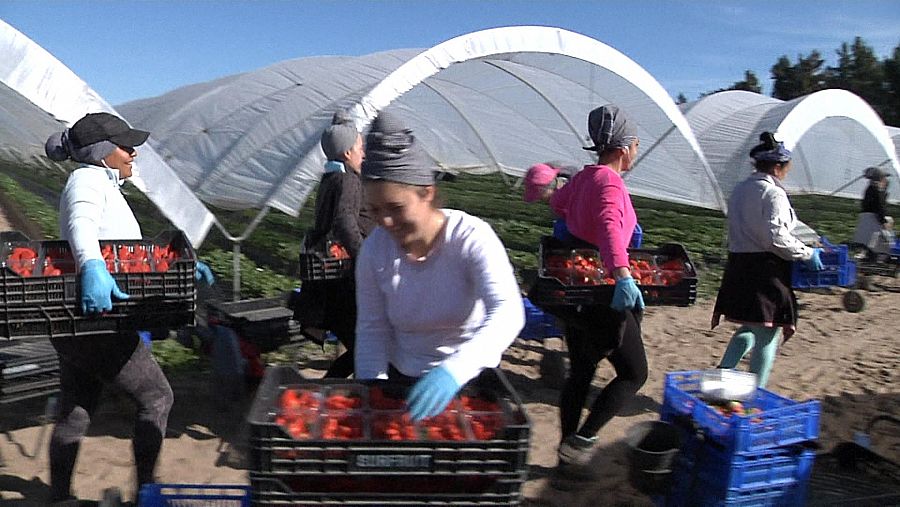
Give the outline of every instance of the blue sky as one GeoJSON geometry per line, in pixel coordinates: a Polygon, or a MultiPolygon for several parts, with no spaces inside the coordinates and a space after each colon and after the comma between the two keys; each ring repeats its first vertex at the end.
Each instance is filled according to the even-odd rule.
{"type": "Polygon", "coordinates": [[[257,69],[282,60],[315,55],[359,55],[394,48],[426,48],[463,33],[500,26],[531,24],[559,27],[587,35],[616,48],[649,71],[673,97],[682,92],[690,99],[742,79],[745,69],[753,70],[769,92],[769,68],[784,54],[793,60],[817,48],[832,65],[839,45],[860,35],[884,59],[900,42],[900,0],[743,0],[648,1],[436,0],[227,1],[223,0],[0,0],[0,17],[56,56],[112,104],[158,95],[184,85],[257,69]]]}

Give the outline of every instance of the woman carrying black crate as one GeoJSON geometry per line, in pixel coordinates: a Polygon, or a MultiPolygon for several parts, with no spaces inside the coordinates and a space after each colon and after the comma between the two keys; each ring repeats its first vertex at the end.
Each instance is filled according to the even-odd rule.
{"type": "Polygon", "coordinates": [[[549,197],[551,208],[566,223],[569,233],[578,240],[596,248],[615,281],[613,299],[609,305],[592,305],[569,308],[556,314],[565,321],[565,335],[570,361],[570,369],[560,397],[561,440],[558,453],[559,461],[558,472],[564,476],[583,475],[590,472],[585,466],[590,463],[599,430],[627,404],[647,380],[647,361],[641,335],[640,322],[644,305],[642,295],[630,272],[627,248],[638,221],[621,175],[631,169],[636,158],[639,142],[635,125],[617,106],[610,104],[591,110],[588,119],[588,129],[595,146],[584,148],[598,153],[598,164],[585,166],[567,185],[555,190],[549,197]],[[597,366],[602,359],[610,360],[617,376],[609,382],[592,402],[586,419],[581,423],[581,413],[587,399],[597,366]]]}
{"type": "MultiPolygon", "coordinates": [[[[321,139],[321,146],[326,156],[325,171],[317,191],[315,224],[306,237],[305,249],[327,253],[325,245],[330,241],[341,245],[352,260],[357,258],[363,241],[374,226],[364,207],[360,172],[364,156],[363,141],[351,118],[345,112],[339,111],[333,117],[331,125],[324,130],[321,139]]],[[[324,280],[304,280],[295,312],[296,318],[301,324],[310,325],[331,331],[347,350],[336,359],[325,373],[325,378],[346,378],[354,372],[355,329],[357,310],[355,295],[355,281],[352,273],[345,278],[324,280]]]]}
{"type": "MultiPolygon", "coordinates": [[[[109,113],[93,113],[82,117],[72,127],[49,137],[44,148],[48,157],[56,161],[72,160],[83,164],[71,173],[60,197],[60,238],[67,240],[78,267],[81,309],[85,316],[113,310],[112,298],[127,299],[108,270],[99,245],[100,240],[141,240],[141,228],[119,188],[130,176],[137,153],[135,147],[145,142],[150,133],[131,128],[125,121],[109,113]]],[[[80,444],[90,424],[105,384],[112,384],[127,393],[137,406],[133,443],[138,485],[154,482],[153,474],[166,429],[168,415],[173,403],[173,393],[165,376],[148,348],[142,345],[137,333],[109,335],[50,338],[60,360],[60,391],[59,412],[49,445],[51,502],[72,502],[71,481],[80,444]]],[[[196,278],[212,284],[214,275],[204,263],[197,262],[196,278]]]]}
{"type": "Polygon", "coordinates": [[[756,171],[735,187],[728,202],[728,260],[716,301],[711,327],[715,328],[722,317],[742,325],[734,333],[719,364],[719,368],[734,368],[752,348],[750,371],[757,374],[759,387],[765,387],[771,370],[782,332],[786,341],[794,332],[797,321],[797,302],[792,287],[792,261],[803,261],[810,270],[823,270],[820,258],[821,248],[809,248],[791,232],[798,221],[781,182],[791,169],[791,152],[768,131],[760,135],[761,142],[750,151],[756,171]]]}
{"type": "Polygon", "coordinates": [[[412,132],[390,113],[380,112],[368,135],[363,173],[369,210],[380,224],[365,241],[356,268],[358,309],[356,370],[357,379],[392,378],[415,380],[407,398],[411,417],[416,420],[440,414],[461,388],[486,368],[498,366],[502,356],[524,325],[524,309],[521,294],[504,246],[488,223],[459,210],[441,208],[437,204],[435,166],[412,132]]]}

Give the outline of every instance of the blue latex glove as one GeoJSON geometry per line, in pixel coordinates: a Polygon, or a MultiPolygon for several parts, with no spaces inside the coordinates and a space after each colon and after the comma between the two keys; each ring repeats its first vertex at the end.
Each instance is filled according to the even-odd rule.
{"type": "Polygon", "coordinates": [[[209,286],[213,285],[215,281],[214,275],[208,265],[201,261],[197,261],[195,267],[195,280],[199,282],[199,281],[203,280],[209,286]]]}
{"type": "Polygon", "coordinates": [[[805,263],[808,270],[815,271],[820,271],[824,269],[824,266],[820,258],[822,250],[821,248],[814,248],[812,256],[805,263]]]}
{"type": "Polygon", "coordinates": [[[121,300],[128,299],[129,295],[120,290],[111,274],[108,272],[105,261],[100,259],[88,260],[82,267],[81,276],[81,286],[82,290],[81,303],[83,314],[98,313],[112,310],[112,304],[111,295],[121,300]]]}
{"type": "Polygon", "coordinates": [[[444,367],[436,367],[419,379],[409,392],[407,399],[411,418],[416,421],[437,415],[444,410],[461,387],[444,367]]]}
{"type": "Polygon", "coordinates": [[[610,307],[615,310],[621,312],[632,308],[640,310],[644,308],[644,303],[642,295],[633,278],[629,276],[618,280],[615,285],[613,297],[610,307]]]}

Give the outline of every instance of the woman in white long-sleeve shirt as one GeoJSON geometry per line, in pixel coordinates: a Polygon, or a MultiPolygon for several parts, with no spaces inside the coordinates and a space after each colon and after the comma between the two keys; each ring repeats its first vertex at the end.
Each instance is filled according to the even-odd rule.
{"type": "Polygon", "coordinates": [[[369,210],[379,225],[364,242],[356,267],[358,318],[357,323],[356,378],[412,377],[417,379],[407,399],[412,417],[418,419],[439,414],[463,385],[488,367],[495,367],[524,324],[524,312],[520,292],[504,247],[487,222],[459,210],[441,209],[435,204],[436,192],[434,170],[412,133],[389,114],[383,113],[374,121],[366,142],[366,159],[362,168],[369,210]]]}
{"type": "Polygon", "coordinates": [[[752,348],[750,371],[758,375],[758,386],[765,387],[782,333],[787,341],[794,332],[797,321],[797,304],[791,283],[792,261],[804,261],[811,270],[823,269],[819,257],[821,249],[808,247],[791,233],[798,221],[781,182],[791,169],[791,153],[767,131],[760,135],[761,143],[749,152],[757,171],[734,188],[729,200],[728,227],[728,262],[718,294],[711,326],[716,327],[722,316],[731,321],[742,324],[732,336],[719,367],[733,369],[752,348]]]}

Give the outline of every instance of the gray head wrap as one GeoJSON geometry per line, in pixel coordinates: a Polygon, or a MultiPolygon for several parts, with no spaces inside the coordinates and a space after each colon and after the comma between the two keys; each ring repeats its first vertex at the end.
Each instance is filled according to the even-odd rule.
{"type": "Polygon", "coordinates": [[[339,161],[343,161],[343,154],[353,147],[359,135],[354,123],[350,115],[343,111],[337,111],[334,115],[330,126],[326,128],[322,135],[320,143],[323,150],[328,160],[339,161]]]}
{"type": "Polygon", "coordinates": [[[80,163],[85,163],[100,166],[102,160],[116,149],[117,145],[107,140],[97,142],[83,146],[77,148],[71,140],[69,135],[70,129],[50,135],[45,144],[45,152],[50,159],[56,161],[62,161],[70,159],[80,163]]]}
{"type": "Polygon", "coordinates": [[[588,131],[594,146],[583,149],[600,153],[609,148],[628,147],[637,137],[637,132],[635,124],[629,120],[623,111],[613,104],[608,104],[594,109],[588,115],[588,131]]]}
{"type": "Polygon", "coordinates": [[[410,129],[406,128],[395,116],[383,110],[372,124],[371,129],[366,138],[366,155],[362,168],[362,175],[367,179],[388,181],[419,186],[426,186],[435,184],[435,170],[430,158],[422,148],[410,129]]]}

